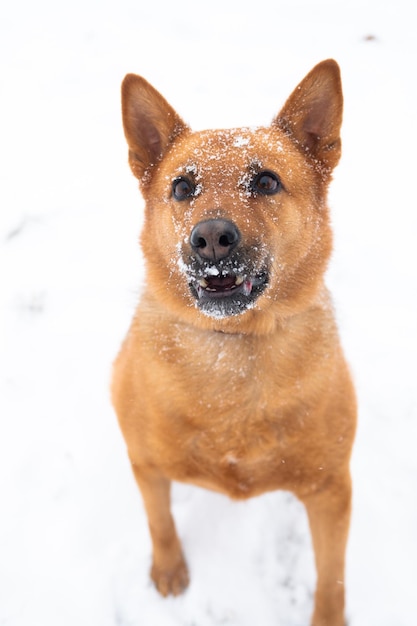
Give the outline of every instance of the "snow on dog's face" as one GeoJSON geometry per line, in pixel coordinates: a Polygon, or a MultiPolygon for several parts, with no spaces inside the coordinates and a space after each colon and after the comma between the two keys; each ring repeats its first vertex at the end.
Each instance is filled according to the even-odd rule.
{"type": "Polygon", "coordinates": [[[331,250],[331,238],[326,205],[326,193],[331,171],[340,156],[341,93],[338,73],[331,62],[324,62],[305,78],[270,127],[191,132],[161,95],[140,77],[128,75],[123,84],[123,108],[125,132],[128,141],[130,164],[135,175],[139,178],[146,203],[145,221],[141,241],[147,263],[147,285],[153,296],[178,315],[202,327],[236,332],[249,330],[263,332],[276,324],[276,320],[305,307],[321,286],[323,273],[331,250]]]}
{"type": "MultiPolygon", "coordinates": [[[[178,140],[156,173],[154,183],[163,186],[162,200],[169,210],[172,229],[163,247],[170,248],[171,270],[175,279],[175,272],[179,270],[187,284],[192,302],[205,315],[218,319],[242,314],[251,309],[260,309],[261,304],[258,300],[262,294],[269,301],[273,295],[278,296],[284,284],[280,285],[291,248],[296,246],[293,256],[299,259],[308,251],[309,244],[301,248],[299,233],[307,228],[318,231],[312,220],[306,225],[301,211],[290,197],[287,187],[291,188],[294,171],[287,175],[285,165],[285,152],[281,140],[267,129],[237,129],[224,131],[208,131],[187,136],[178,140]]],[[[316,218],[321,219],[317,211],[316,218]]]]}

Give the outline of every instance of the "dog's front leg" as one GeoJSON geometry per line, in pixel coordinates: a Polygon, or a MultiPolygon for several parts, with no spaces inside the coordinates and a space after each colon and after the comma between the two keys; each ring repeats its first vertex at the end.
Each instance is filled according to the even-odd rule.
{"type": "Polygon", "coordinates": [[[345,553],[350,521],[351,501],[351,484],[350,477],[347,472],[344,476],[332,482],[330,487],[304,500],[308,515],[312,535],[317,571],[317,582],[314,611],[311,624],[315,626],[345,626],[344,614],[345,594],[344,585],[345,553]]]}
{"type": "Polygon", "coordinates": [[[153,546],[153,560],[151,572],[151,577],[160,593],[164,596],[171,594],[176,595],[182,593],[189,583],[188,569],[183,556],[180,542],[178,538],[170,508],[170,481],[152,470],[132,464],[134,474],[142,494],[148,518],[149,527],[153,546]]]}

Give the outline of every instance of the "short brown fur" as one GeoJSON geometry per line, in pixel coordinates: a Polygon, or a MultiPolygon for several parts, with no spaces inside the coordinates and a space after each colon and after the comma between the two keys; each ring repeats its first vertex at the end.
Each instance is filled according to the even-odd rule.
{"type": "Polygon", "coordinates": [[[146,286],[114,368],[112,398],[136,479],[144,499],[153,545],[152,578],[162,595],[182,593],[188,583],[187,569],[170,510],[170,480],[189,482],[241,499],[278,489],[291,490],[306,506],[312,534],[318,575],[312,626],[344,626],[344,564],[351,503],[350,456],[356,421],[355,394],[340,345],[330,300],[322,279],[333,246],[326,200],[328,183],[341,151],[342,91],[338,66],[330,59],[317,65],[296,88],[270,127],[193,133],[161,95],[142,78],[128,74],[122,86],[123,119],[132,171],[139,180],[146,207],[141,241],[146,261],[146,286]],[[198,224],[224,224],[235,225],[239,243],[225,260],[208,259],[192,244],[191,234],[198,224]],[[229,292],[212,295],[218,288],[211,275],[226,275],[225,264],[234,262],[237,254],[246,285],[245,307],[237,311],[229,306],[229,292]],[[277,174],[281,186],[277,192],[264,194],[253,183],[258,171],[277,174]],[[173,193],[173,181],[181,177],[191,182],[193,194],[178,200],[173,193]],[[253,287],[263,281],[258,293],[253,287]],[[200,286],[208,282],[211,290],[200,286]]]}

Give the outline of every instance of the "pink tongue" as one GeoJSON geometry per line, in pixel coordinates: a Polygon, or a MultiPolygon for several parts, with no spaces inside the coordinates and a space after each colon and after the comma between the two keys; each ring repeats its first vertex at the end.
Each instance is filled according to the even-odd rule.
{"type": "Polygon", "coordinates": [[[249,296],[252,290],[252,286],[253,286],[252,282],[249,280],[245,280],[243,284],[243,291],[244,295],[249,296]]]}

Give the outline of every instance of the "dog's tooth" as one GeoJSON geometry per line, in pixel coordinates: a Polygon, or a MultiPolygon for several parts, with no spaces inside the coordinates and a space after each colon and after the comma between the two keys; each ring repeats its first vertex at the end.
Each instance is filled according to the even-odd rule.
{"type": "Polygon", "coordinates": [[[244,281],[244,277],[242,276],[237,276],[235,281],[235,285],[237,286],[241,285],[244,281]]]}
{"type": "Polygon", "coordinates": [[[201,287],[206,288],[208,286],[208,282],[203,278],[200,278],[198,282],[201,287]]]}

